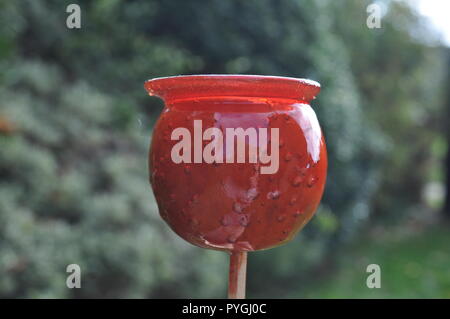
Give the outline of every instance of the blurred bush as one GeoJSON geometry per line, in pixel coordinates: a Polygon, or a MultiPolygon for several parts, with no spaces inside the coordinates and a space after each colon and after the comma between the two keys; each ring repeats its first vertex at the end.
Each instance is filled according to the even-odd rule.
{"type": "Polygon", "coordinates": [[[343,240],[350,239],[367,223],[373,207],[377,208],[374,220],[386,218],[417,204],[417,196],[427,176],[428,140],[439,134],[434,113],[440,97],[442,64],[439,50],[421,40],[432,36],[412,10],[401,2],[387,2],[382,30],[366,28],[366,1],[294,1],[290,0],[212,1],[126,1],[115,0],[81,1],[82,27],[79,31],[65,28],[66,6],[73,1],[0,1],[0,135],[0,297],[223,297],[226,289],[227,259],[225,254],[192,247],[176,237],[160,219],[147,180],[146,155],[151,128],[162,107],[161,102],[146,96],[142,84],[147,78],[180,74],[211,73],[265,74],[312,78],[322,83],[323,91],[313,103],[325,132],[329,151],[329,176],[323,204],[316,218],[294,241],[282,248],[250,254],[249,297],[282,297],[308,283],[308,277],[325,266],[343,240]],[[82,289],[68,290],[65,285],[66,265],[78,263],[82,270],[82,289]]]}

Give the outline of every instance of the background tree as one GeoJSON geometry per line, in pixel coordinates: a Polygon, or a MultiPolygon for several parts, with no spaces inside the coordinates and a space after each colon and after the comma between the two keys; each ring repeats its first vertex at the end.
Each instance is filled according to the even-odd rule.
{"type": "MultiPolygon", "coordinates": [[[[446,131],[447,149],[446,162],[445,160],[446,177],[445,181],[446,189],[445,200],[444,211],[444,215],[446,219],[450,219],[450,123],[448,119],[450,118],[450,92],[448,89],[446,92],[446,97],[445,101],[446,109],[445,117],[447,120],[445,124],[446,130],[444,128],[444,132],[446,131]]],[[[447,48],[447,74],[446,83],[450,83],[450,50],[447,48]]]]}

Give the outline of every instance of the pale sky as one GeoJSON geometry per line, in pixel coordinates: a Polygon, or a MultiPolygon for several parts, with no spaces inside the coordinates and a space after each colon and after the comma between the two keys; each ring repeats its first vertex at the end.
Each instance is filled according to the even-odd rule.
{"type": "Polygon", "coordinates": [[[419,12],[423,15],[429,18],[433,26],[441,33],[442,39],[447,46],[450,46],[450,0],[411,0],[415,1],[419,12]]]}

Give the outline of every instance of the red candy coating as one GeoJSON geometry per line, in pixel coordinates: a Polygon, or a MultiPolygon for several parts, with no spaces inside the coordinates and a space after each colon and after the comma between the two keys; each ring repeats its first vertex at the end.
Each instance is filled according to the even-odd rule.
{"type": "MultiPolygon", "coordinates": [[[[150,180],[158,205],[161,216],[177,234],[192,244],[205,248],[238,251],[251,251],[271,248],[287,242],[311,219],[322,197],[326,179],[327,159],[325,142],[315,114],[309,103],[320,90],[320,86],[312,81],[290,78],[258,76],[231,76],[212,75],[208,76],[182,76],[149,80],[144,84],[148,92],[164,99],[165,107],[154,129],[149,155],[150,180]],[[180,141],[170,139],[175,128],[185,128],[189,130],[194,146],[194,120],[201,120],[203,132],[210,127],[218,128],[224,133],[223,153],[228,154],[225,141],[227,128],[257,129],[266,127],[270,138],[270,128],[279,128],[279,167],[275,174],[262,174],[260,168],[269,164],[250,163],[247,155],[245,163],[208,163],[203,160],[199,163],[194,163],[194,150],[192,149],[192,163],[174,163],[171,157],[172,147],[180,141]]],[[[246,139],[246,155],[252,141],[246,139]]],[[[202,141],[202,148],[210,142],[202,141]]]]}

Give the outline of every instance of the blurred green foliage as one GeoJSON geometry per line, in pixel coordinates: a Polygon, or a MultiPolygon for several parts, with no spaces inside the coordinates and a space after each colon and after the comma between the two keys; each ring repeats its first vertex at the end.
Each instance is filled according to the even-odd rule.
{"type": "Polygon", "coordinates": [[[111,0],[79,1],[82,11],[82,29],[65,28],[66,6],[73,1],[0,1],[0,242],[0,297],[224,297],[226,288],[227,258],[225,254],[192,247],[174,235],[160,219],[147,179],[146,154],[152,127],[162,107],[162,102],[146,96],[142,83],[148,78],[181,74],[212,73],[264,74],[312,78],[322,83],[323,91],[313,103],[326,135],[329,154],[329,175],[325,196],[317,217],[293,242],[281,248],[250,254],[248,288],[250,297],[284,297],[307,288],[316,270],[327,265],[344,241],[352,239],[367,223],[388,220],[420,204],[420,192],[430,173],[427,163],[432,155],[429,141],[440,137],[438,112],[443,88],[443,60],[439,49],[427,43],[434,35],[404,2],[387,2],[387,14],[383,17],[381,29],[367,29],[366,22],[368,1],[295,0],[129,1],[111,0]],[[67,290],[65,267],[72,263],[80,264],[82,271],[82,289],[67,290]]]}
{"type": "Polygon", "coordinates": [[[435,227],[394,236],[387,234],[379,233],[375,236],[367,236],[362,240],[347,247],[345,251],[346,258],[340,260],[333,275],[324,274],[306,294],[299,295],[294,293],[289,297],[327,298],[450,298],[450,272],[448,268],[450,257],[448,253],[448,243],[450,239],[450,234],[445,227],[435,227]],[[369,273],[364,271],[368,265],[374,263],[381,265],[381,289],[367,289],[366,280],[369,273]]]}

